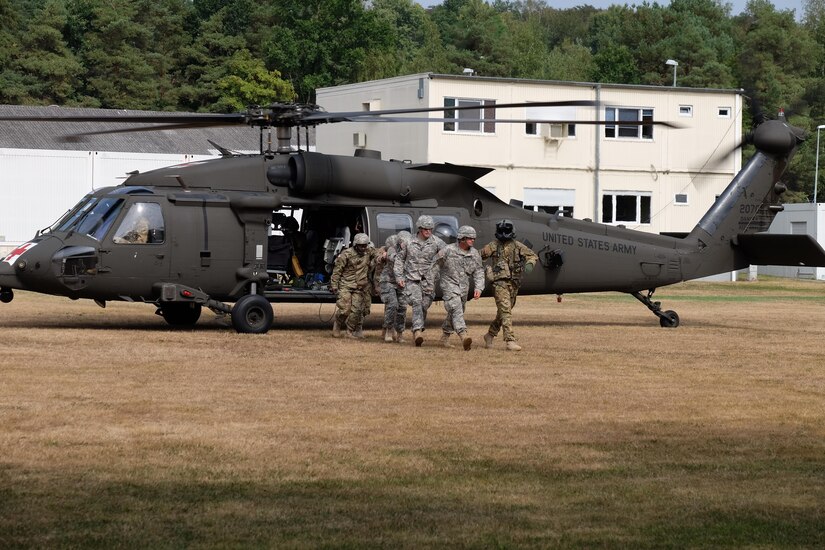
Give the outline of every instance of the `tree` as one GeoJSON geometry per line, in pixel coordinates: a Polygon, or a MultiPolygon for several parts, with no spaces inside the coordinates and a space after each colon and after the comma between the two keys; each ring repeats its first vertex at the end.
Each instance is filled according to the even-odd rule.
{"type": "Polygon", "coordinates": [[[237,52],[228,60],[226,68],[226,75],[217,80],[216,85],[221,94],[214,105],[215,110],[228,112],[241,111],[252,105],[265,105],[278,101],[290,101],[295,99],[295,92],[291,84],[281,79],[278,71],[268,71],[262,61],[254,58],[248,50],[244,49],[237,52]]]}

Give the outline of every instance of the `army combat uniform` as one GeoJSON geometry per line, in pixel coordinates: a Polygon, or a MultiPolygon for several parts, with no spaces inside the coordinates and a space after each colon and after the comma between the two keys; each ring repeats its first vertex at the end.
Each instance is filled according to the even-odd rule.
{"type": "Polygon", "coordinates": [[[404,281],[404,300],[412,309],[412,331],[417,332],[423,330],[426,318],[426,313],[433,300],[435,285],[433,268],[435,256],[445,245],[443,241],[431,235],[425,241],[418,236],[413,237],[410,242],[402,245],[396,256],[394,264],[394,273],[397,281],[404,281]]]}
{"type": "Polygon", "coordinates": [[[402,297],[402,293],[397,284],[394,271],[394,264],[398,249],[398,235],[392,235],[386,241],[386,257],[378,260],[376,269],[380,269],[380,274],[378,278],[380,296],[384,306],[384,317],[383,328],[385,332],[385,341],[391,341],[401,339],[405,328],[406,312],[406,304],[402,297]]]}
{"type": "Polygon", "coordinates": [[[472,247],[465,251],[461,249],[458,243],[453,243],[443,248],[436,256],[436,261],[440,267],[440,283],[444,305],[447,312],[447,316],[442,326],[443,333],[448,336],[454,332],[461,334],[466,333],[466,326],[464,318],[464,311],[472,277],[474,289],[480,292],[484,290],[484,269],[479,251],[472,247]]]}
{"type": "Polygon", "coordinates": [[[487,277],[491,282],[497,310],[496,318],[491,324],[485,337],[488,347],[499,331],[503,330],[505,342],[511,342],[515,344],[516,338],[513,330],[511,312],[515,304],[522,277],[526,270],[531,270],[538,261],[538,257],[530,248],[514,239],[510,239],[505,241],[495,240],[486,245],[481,251],[481,256],[483,260],[491,259],[491,265],[487,267],[487,277]]]}
{"type": "Polygon", "coordinates": [[[337,293],[336,310],[336,326],[343,327],[345,324],[348,336],[362,337],[362,328],[363,318],[368,309],[368,305],[371,301],[371,283],[369,279],[370,270],[379,252],[373,247],[368,247],[363,254],[359,254],[354,245],[340,253],[336,260],[330,282],[330,287],[332,291],[337,293]]]}

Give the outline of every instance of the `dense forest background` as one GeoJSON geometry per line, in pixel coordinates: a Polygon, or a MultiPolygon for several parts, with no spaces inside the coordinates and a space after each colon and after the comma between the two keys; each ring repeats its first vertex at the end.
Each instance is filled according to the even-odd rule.
{"type": "MultiPolygon", "coordinates": [[[[0,103],[161,110],[230,112],[279,100],[313,101],[315,88],[419,72],[458,73],[466,66],[485,76],[633,84],[670,85],[673,71],[663,62],[670,58],[678,60],[678,85],[689,87],[740,88],[759,100],[759,108],[772,115],[783,106],[794,124],[811,131],[825,122],[825,0],[803,0],[803,14],[777,10],[769,0],[750,0],[742,14],[731,14],[730,5],[718,0],[672,0],[670,4],[615,5],[603,11],[586,5],[570,9],[554,9],[542,0],[502,1],[446,0],[429,11],[409,0],[0,0],[0,103]]],[[[798,201],[813,194],[815,140],[810,138],[795,159],[786,181],[798,201]]]]}

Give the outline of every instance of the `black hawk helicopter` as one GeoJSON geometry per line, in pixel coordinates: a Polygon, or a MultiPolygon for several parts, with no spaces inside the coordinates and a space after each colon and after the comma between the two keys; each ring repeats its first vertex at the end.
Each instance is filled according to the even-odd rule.
{"type": "MultiPolygon", "coordinates": [[[[335,302],[327,284],[335,256],[357,231],[365,231],[376,244],[402,229],[413,232],[413,220],[423,213],[432,216],[445,238],[460,225],[474,225],[482,243],[493,238],[496,222],[506,217],[515,222],[520,239],[537,253],[543,266],[525,277],[520,294],[558,294],[606,291],[630,293],[655,314],[663,327],[678,327],[679,316],[651,299],[657,287],[747,267],[752,264],[825,266],[825,252],[811,236],[764,234],[781,207],[779,200],[786,187],[778,182],[805,134],[782,119],[761,121],[746,138],[757,150],[687,237],[677,238],[527,210],[506,204],[475,182],[491,169],[447,164],[416,164],[383,160],[374,152],[348,157],[291,149],[291,129],[345,121],[410,121],[402,115],[444,111],[440,108],[328,113],[315,105],[277,104],[236,114],[4,117],[6,121],[69,121],[145,123],[144,131],[246,124],[276,131],[277,146],[249,156],[223,150],[220,158],[131,174],[121,185],[99,189],[87,195],[65,215],[0,261],[0,302],[11,302],[14,289],[95,300],[101,306],[112,300],[151,303],[171,326],[195,325],[204,307],[231,316],[233,327],[240,333],[267,333],[273,321],[272,302],[335,302]]],[[[529,106],[594,105],[585,101],[533,103],[529,106]]],[[[88,132],[102,134],[136,130],[132,128],[88,132]]],[[[524,107],[528,104],[499,104],[496,109],[524,107]]],[[[626,124],[669,124],[665,122],[622,121],[626,124]]],[[[425,122],[441,122],[444,118],[413,118],[425,122]]],[[[499,119],[495,122],[529,122],[517,119],[499,119]]]]}

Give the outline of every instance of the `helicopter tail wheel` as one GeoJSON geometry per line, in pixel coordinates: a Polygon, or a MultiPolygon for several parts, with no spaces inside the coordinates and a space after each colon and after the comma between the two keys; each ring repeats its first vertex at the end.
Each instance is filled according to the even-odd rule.
{"type": "Polygon", "coordinates": [[[232,324],[237,332],[242,333],[262,334],[268,331],[272,323],[274,315],[272,306],[268,300],[261,295],[253,294],[249,294],[244,296],[237,301],[231,311],[232,324]]]}
{"type": "Polygon", "coordinates": [[[162,305],[160,309],[160,314],[169,325],[178,327],[193,326],[198,320],[202,311],[202,305],[192,302],[170,302],[162,305]]]}
{"type": "Polygon", "coordinates": [[[659,318],[660,320],[660,326],[666,328],[674,328],[678,327],[680,322],[678,314],[672,310],[668,310],[663,312],[662,312],[659,318]]]}

